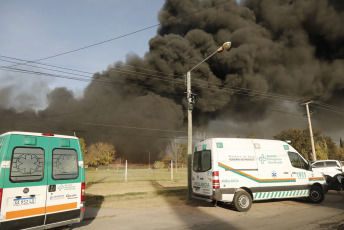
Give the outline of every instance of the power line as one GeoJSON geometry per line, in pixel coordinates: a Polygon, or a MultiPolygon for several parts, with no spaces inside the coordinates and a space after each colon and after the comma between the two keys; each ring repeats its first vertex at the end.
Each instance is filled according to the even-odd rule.
{"type": "MultiPolygon", "coordinates": [[[[92,78],[88,78],[88,79],[76,77],[61,75],[54,74],[42,72],[26,70],[16,68],[6,67],[0,67],[0,69],[13,72],[25,73],[33,75],[42,75],[56,78],[60,78],[72,80],[87,82],[91,82],[102,85],[108,86],[112,85],[113,86],[125,86],[128,84],[122,83],[123,84],[113,81],[115,80],[100,79],[92,78]]],[[[183,98],[182,97],[175,94],[161,93],[157,94],[159,95],[164,96],[170,96],[183,98]]],[[[152,87],[145,86],[141,86],[142,89],[152,90],[154,88],[151,88],[156,86],[152,85],[150,86],[152,87]]],[[[178,83],[173,80],[166,80],[166,79],[163,81],[167,81],[173,83],[178,83]]],[[[141,81],[135,80],[129,80],[133,82],[141,83],[141,81]]],[[[180,85],[182,83],[180,82],[179,82],[180,85]]],[[[128,74],[130,73],[125,73],[128,74]]],[[[155,79],[158,80],[160,79],[155,79]]]]}
{"type": "MultiPolygon", "coordinates": [[[[60,69],[69,70],[75,72],[77,72],[94,75],[95,73],[78,70],[74,69],[57,66],[55,65],[38,62],[26,60],[2,55],[0,55],[0,57],[6,58],[7,59],[25,62],[31,62],[35,64],[40,65],[47,66],[60,69]]],[[[121,63],[121,65],[126,66],[137,69],[161,74],[169,76],[178,77],[182,77],[182,75],[177,75],[159,71],[138,67],[121,63]]],[[[140,72],[117,67],[112,67],[111,66],[110,71],[124,71],[136,73],[141,74],[145,74],[149,76],[154,76],[161,77],[161,75],[156,75],[145,73],[140,72]]],[[[1,60],[7,62],[9,62],[20,65],[22,63],[10,61],[2,59],[0,59],[1,60]]],[[[30,66],[32,67],[46,69],[44,68],[39,66],[29,65],[28,64],[25,66],[30,66]]],[[[51,69],[47,69],[53,71],[62,72],[60,71],[51,69]]],[[[2,67],[10,68],[6,66],[0,66],[2,67]]],[[[66,72],[64,73],[68,73],[72,74],[74,73],[66,72]]]]}
{"type": "MultiPolygon", "coordinates": [[[[26,66],[42,69],[52,71],[68,74],[79,76],[86,77],[91,77],[89,76],[84,75],[68,72],[59,70],[49,69],[51,68],[40,67],[32,65],[27,64],[26,66]]],[[[12,61],[6,60],[0,58],[0,61],[3,61],[12,63],[16,64],[20,64],[20,63],[12,61]]],[[[2,68],[7,69],[5,68],[10,69],[15,69],[13,68],[4,66],[0,66],[2,68]]]]}
{"type": "MultiPolygon", "coordinates": [[[[134,74],[142,76],[152,77],[165,79],[168,81],[174,80],[175,81],[184,81],[181,79],[173,79],[161,76],[162,75],[157,75],[146,73],[139,72],[116,67],[112,67],[109,71],[113,71],[126,74],[134,74]]],[[[86,77],[91,78],[93,78],[91,76],[87,76],[79,74],[72,73],[48,68],[38,66],[30,65],[27,64],[26,66],[43,69],[51,71],[59,72],[69,74],[86,77]]],[[[55,68],[58,68],[70,70],[76,72],[91,74],[93,75],[93,73],[78,70],[67,68],[60,67],[52,65],[44,64],[36,62],[38,64],[47,66],[51,66],[55,68]]],[[[179,75],[175,75],[161,72],[157,71],[140,68],[137,68],[144,70],[152,72],[156,72],[161,73],[167,75],[171,75],[175,77],[182,77],[179,75]]],[[[20,65],[21,63],[16,62],[2,59],[0,59],[0,60],[20,65]]],[[[19,59],[0,55],[0,57],[4,57],[9,59],[18,60],[22,60],[24,59],[19,59]]],[[[1,68],[8,69],[13,69],[15,68],[4,66],[0,66],[1,68]]],[[[105,76],[102,74],[100,74],[100,76],[105,76]]]]}

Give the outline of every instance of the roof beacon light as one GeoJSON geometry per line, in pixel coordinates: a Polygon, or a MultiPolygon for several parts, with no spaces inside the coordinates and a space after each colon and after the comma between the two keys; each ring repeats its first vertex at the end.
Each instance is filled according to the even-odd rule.
{"type": "Polygon", "coordinates": [[[42,133],[43,136],[54,136],[54,134],[46,133],[42,133]]]}

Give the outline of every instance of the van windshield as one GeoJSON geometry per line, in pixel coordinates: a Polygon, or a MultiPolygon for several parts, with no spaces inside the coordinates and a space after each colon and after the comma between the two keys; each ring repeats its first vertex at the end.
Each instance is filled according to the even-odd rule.
{"type": "Polygon", "coordinates": [[[211,151],[209,150],[202,150],[204,151],[199,151],[194,153],[193,162],[193,170],[196,172],[203,172],[207,171],[211,169],[211,151]]]}

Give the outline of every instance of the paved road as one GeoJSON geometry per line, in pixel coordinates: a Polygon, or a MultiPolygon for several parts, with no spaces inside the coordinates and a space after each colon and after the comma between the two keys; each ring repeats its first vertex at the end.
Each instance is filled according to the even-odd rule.
{"type": "Polygon", "coordinates": [[[234,210],[230,205],[218,206],[213,206],[209,203],[201,201],[192,201],[190,205],[161,207],[139,210],[98,209],[92,208],[87,208],[87,212],[84,221],[78,224],[73,226],[73,229],[114,229],[118,230],[145,229],[153,230],[158,229],[171,229],[175,230],[184,229],[206,230],[213,229],[289,229],[297,230],[320,229],[340,229],[344,230],[344,192],[329,191],[323,203],[319,204],[311,204],[303,200],[274,200],[254,203],[250,211],[246,213],[241,213],[234,210]]]}

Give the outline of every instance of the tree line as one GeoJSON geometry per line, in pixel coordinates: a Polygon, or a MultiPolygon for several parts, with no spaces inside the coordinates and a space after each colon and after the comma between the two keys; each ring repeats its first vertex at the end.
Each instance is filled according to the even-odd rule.
{"type": "MultiPolygon", "coordinates": [[[[322,135],[322,132],[320,130],[313,130],[313,134],[316,156],[317,160],[331,159],[336,160],[344,160],[344,143],[340,137],[340,141],[339,146],[337,146],[330,136],[322,135]]],[[[310,133],[308,128],[303,130],[299,129],[286,129],[273,136],[276,140],[286,140],[291,141],[291,145],[306,159],[311,160],[312,158],[312,150],[311,146],[310,133]]]]}
{"type": "MultiPolygon", "coordinates": [[[[85,165],[91,166],[108,165],[112,163],[116,158],[116,153],[115,146],[109,143],[101,142],[94,143],[87,147],[83,138],[80,138],[80,144],[83,154],[85,165]]],[[[331,159],[344,161],[344,142],[340,137],[339,146],[337,146],[331,137],[322,134],[320,130],[315,129],[313,132],[316,156],[317,160],[331,159]]],[[[161,151],[160,156],[160,160],[154,162],[153,167],[154,169],[161,168],[170,167],[172,161],[174,168],[182,167],[187,164],[187,144],[183,142],[179,142],[176,140],[171,140],[164,150],[161,151]]],[[[290,143],[305,159],[312,160],[312,152],[309,129],[285,129],[272,137],[277,140],[290,141],[290,143]]],[[[246,138],[254,138],[255,134],[251,134],[246,138]]]]}

